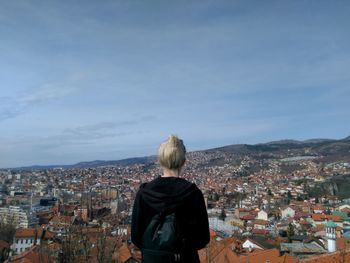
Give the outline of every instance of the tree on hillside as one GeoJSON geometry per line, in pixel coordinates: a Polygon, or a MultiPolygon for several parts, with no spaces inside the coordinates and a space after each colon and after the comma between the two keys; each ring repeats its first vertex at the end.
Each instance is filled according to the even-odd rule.
{"type": "Polygon", "coordinates": [[[273,196],[271,189],[267,189],[269,190],[267,192],[269,196],[273,196]]]}
{"type": "Polygon", "coordinates": [[[6,242],[11,244],[13,240],[16,229],[16,220],[7,218],[4,217],[6,216],[1,216],[0,219],[0,239],[6,241],[6,242]]]}
{"type": "Polygon", "coordinates": [[[219,214],[219,219],[223,221],[225,220],[226,216],[226,214],[224,208],[221,210],[220,216],[219,214]]]}
{"type": "Polygon", "coordinates": [[[287,233],[288,243],[292,243],[292,238],[295,234],[295,232],[294,225],[291,223],[290,222],[287,229],[287,233]]]}
{"type": "Polygon", "coordinates": [[[110,235],[110,230],[104,230],[99,237],[96,244],[97,252],[97,262],[100,263],[112,263],[112,256],[117,247],[120,240],[117,238],[112,238],[110,235]]]}

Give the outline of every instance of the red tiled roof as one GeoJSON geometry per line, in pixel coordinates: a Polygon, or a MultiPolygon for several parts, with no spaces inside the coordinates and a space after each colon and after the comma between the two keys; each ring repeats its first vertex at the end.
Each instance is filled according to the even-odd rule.
{"type": "Polygon", "coordinates": [[[315,221],[319,221],[332,220],[336,222],[342,222],[343,220],[344,219],[340,216],[334,215],[318,214],[312,214],[312,219],[315,221]]]}
{"type": "Polygon", "coordinates": [[[254,234],[261,235],[265,235],[269,234],[269,230],[263,229],[252,229],[252,233],[254,234]]]}
{"type": "Polygon", "coordinates": [[[337,238],[336,241],[336,247],[338,250],[349,249],[350,247],[350,238],[347,238],[343,237],[341,238],[337,238]]]}
{"type": "Polygon", "coordinates": [[[15,237],[17,238],[24,237],[28,237],[26,238],[32,237],[34,238],[36,236],[40,237],[42,235],[42,231],[44,231],[40,228],[18,228],[15,233],[15,237]]]}
{"type": "MultiPolygon", "coordinates": [[[[263,263],[268,261],[271,263],[293,263],[297,260],[288,254],[286,254],[282,256],[280,256],[279,250],[275,249],[270,249],[268,250],[258,251],[258,252],[244,256],[240,257],[237,263],[247,263],[245,262],[254,263],[263,263]]],[[[235,262],[237,261],[233,261],[231,262],[235,262]]]]}
{"type": "Polygon", "coordinates": [[[345,251],[337,251],[333,253],[326,253],[324,254],[311,257],[310,257],[300,260],[301,263],[341,263],[341,262],[345,263],[349,263],[350,261],[350,249],[349,249],[345,251]]]}
{"type": "Polygon", "coordinates": [[[130,259],[132,256],[130,251],[126,243],[124,243],[118,250],[118,251],[114,253],[113,258],[114,259],[118,261],[116,262],[119,262],[123,263],[130,259]]]}
{"type": "Polygon", "coordinates": [[[210,228],[209,230],[210,232],[210,237],[216,237],[217,234],[216,233],[213,229],[210,228]]]}
{"type": "Polygon", "coordinates": [[[37,246],[34,246],[30,248],[22,253],[11,258],[11,263],[39,263],[37,262],[44,263],[50,263],[57,262],[47,253],[42,253],[42,251],[39,252],[39,250],[37,246]]]}
{"type": "Polygon", "coordinates": [[[256,219],[254,223],[258,225],[265,225],[265,226],[269,224],[269,221],[260,219],[256,219]]]}
{"type": "Polygon", "coordinates": [[[340,210],[342,212],[350,213],[350,208],[348,207],[346,207],[340,210]]]}
{"type": "Polygon", "coordinates": [[[232,248],[235,247],[239,247],[241,242],[237,239],[232,237],[230,238],[225,238],[222,240],[218,241],[215,239],[211,239],[210,243],[208,244],[206,248],[200,250],[199,252],[200,262],[212,262],[210,263],[236,262],[238,258],[237,254],[233,252],[232,248]]]}
{"type": "Polygon", "coordinates": [[[241,217],[240,218],[240,219],[245,220],[253,220],[256,218],[252,215],[248,214],[246,215],[245,215],[241,217]]]}

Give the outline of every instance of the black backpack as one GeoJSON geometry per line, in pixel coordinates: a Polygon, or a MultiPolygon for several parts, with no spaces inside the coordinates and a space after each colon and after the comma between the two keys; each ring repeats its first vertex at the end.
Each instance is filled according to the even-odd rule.
{"type": "Polygon", "coordinates": [[[150,222],[145,231],[143,235],[142,242],[142,261],[143,263],[174,262],[180,262],[181,258],[181,252],[184,247],[184,243],[183,232],[182,234],[179,222],[176,217],[176,214],[174,210],[164,211],[155,215],[150,222]]]}

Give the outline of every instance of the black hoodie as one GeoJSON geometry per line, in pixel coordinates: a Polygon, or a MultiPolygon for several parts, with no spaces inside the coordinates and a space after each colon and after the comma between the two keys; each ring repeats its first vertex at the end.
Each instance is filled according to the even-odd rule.
{"type": "Polygon", "coordinates": [[[138,247],[142,249],[142,237],[144,232],[154,215],[166,209],[176,209],[177,218],[181,224],[182,230],[186,236],[187,242],[187,251],[192,254],[190,262],[199,262],[197,250],[201,249],[209,242],[210,238],[209,233],[208,218],[204,200],[202,193],[195,184],[191,183],[184,179],[176,177],[159,177],[150,182],[142,184],[136,196],[133,209],[131,231],[131,238],[133,243],[138,247]]]}

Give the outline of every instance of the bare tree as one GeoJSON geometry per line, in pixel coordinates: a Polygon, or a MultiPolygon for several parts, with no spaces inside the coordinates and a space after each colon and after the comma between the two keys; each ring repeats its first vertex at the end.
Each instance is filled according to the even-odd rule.
{"type": "Polygon", "coordinates": [[[72,225],[66,228],[62,238],[60,241],[61,241],[61,246],[60,251],[58,255],[58,261],[61,263],[74,263],[79,253],[79,246],[78,239],[76,238],[78,231],[77,227],[72,225]]]}
{"type": "Polygon", "coordinates": [[[3,240],[11,244],[13,240],[16,231],[17,219],[16,221],[13,215],[11,216],[5,217],[5,215],[1,215],[0,218],[0,234],[1,240],[3,240]]]}
{"type": "Polygon", "coordinates": [[[112,259],[113,252],[114,252],[117,246],[117,239],[113,239],[109,234],[110,230],[104,230],[101,234],[97,241],[96,248],[97,246],[97,262],[100,263],[109,263],[113,262],[112,259]]]}

